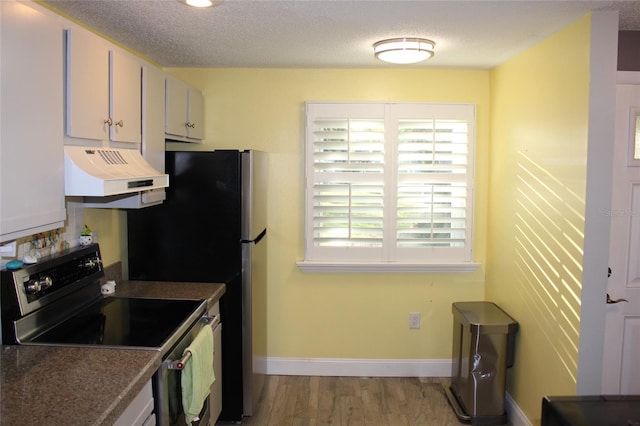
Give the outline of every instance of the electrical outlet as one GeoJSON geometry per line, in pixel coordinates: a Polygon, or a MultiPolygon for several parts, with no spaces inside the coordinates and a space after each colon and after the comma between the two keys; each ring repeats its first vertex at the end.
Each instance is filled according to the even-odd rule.
{"type": "Polygon", "coordinates": [[[418,312],[410,312],[409,317],[409,328],[412,329],[419,329],[420,327],[420,320],[421,322],[420,313],[418,312]]]}

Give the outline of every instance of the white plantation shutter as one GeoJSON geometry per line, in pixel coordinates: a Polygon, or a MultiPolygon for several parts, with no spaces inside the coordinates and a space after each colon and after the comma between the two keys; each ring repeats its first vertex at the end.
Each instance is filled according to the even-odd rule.
{"type": "Polygon", "coordinates": [[[306,243],[305,260],[312,261],[406,262],[467,261],[471,260],[471,241],[474,111],[473,105],[359,103],[307,103],[306,154],[307,185],[306,212],[306,243]]]}

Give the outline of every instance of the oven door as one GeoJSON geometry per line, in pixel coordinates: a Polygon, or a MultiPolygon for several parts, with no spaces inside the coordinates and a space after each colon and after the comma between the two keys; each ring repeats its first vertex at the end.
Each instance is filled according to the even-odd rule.
{"type": "Polygon", "coordinates": [[[195,323],[166,355],[159,370],[154,376],[154,395],[158,422],[158,426],[208,426],[210,418],[209,398],[205,398],[205,403],[199,416],[200,420],[187,425],[182,406],[181,371],[177,365],[182,358],[183,352],[191,343],[204,326],[210,324],[214,329],[220,322],[219,316],[204,316],[195,323]]]}

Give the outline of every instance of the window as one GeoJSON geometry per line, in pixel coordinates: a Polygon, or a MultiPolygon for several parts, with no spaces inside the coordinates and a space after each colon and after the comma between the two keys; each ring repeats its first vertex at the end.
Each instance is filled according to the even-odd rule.
{"type": "Polygon", "coordinates": [[[298,263],[303,270],[366,271],[384,270],[449,271],[473,270],[478,266],[471,263],[473,202],[473,161],[475,110],[473,105],[461,104],[384,103],[306,103],[306,192],[305,261],[298,263]]]}

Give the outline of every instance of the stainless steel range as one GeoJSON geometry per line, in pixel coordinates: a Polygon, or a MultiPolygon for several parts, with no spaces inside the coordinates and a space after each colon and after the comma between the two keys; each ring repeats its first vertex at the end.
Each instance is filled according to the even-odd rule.
{"type": "MultiPolygon", "coordinates": [[[[16,270],[3,270],[0,276],[1,299],[2,344],[40,345],[87,346],[160,351],[163,360],[162,366],[153,378],[153,386],[156,418],[160,426],[165,426],[185,424],[180,398],[180,370],[189,356],[183,357],[183,352],[205,325],[215,327],[220,318],[206,316],[207,308],[206,301],[198,300],[133,298],[103,296],[100,291],[101,281],[104,273],[99,246],[94,244],[69,250],[40,260],[37,264],[24,266],[16,270]]],[[[200,415],[200,420],[192,425],[207,425],[209,421],[208,399],[200,415]]]]}

